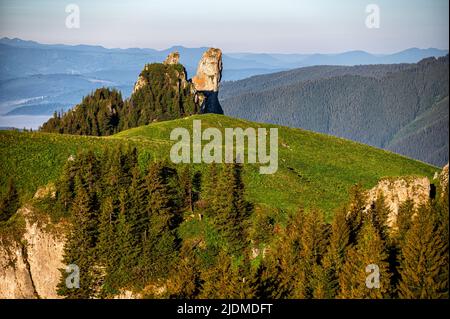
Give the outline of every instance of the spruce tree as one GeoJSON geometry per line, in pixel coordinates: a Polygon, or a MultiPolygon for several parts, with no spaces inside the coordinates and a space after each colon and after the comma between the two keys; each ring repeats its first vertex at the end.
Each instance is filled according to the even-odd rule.
{"type": "Polygon", "coordinates": [[[400,281],[398,285],[399,298],[411,299],[448,298],[448,242],[443,240],[442,233],[442,229],[436,219],[437,215],[432,210],[431,205],[422,205],[418,210],[417,216],[414,217],[411,227],[406,234],[401,253],[402,257],[400,264],[400,281]]]}
{"type": "Polygon", "coordinates": [[[301,236],[299,253],[300,257],[298,268],[298,270],[295,274],[293,297],[301,299],[311,298],[315,289],[320,290],[324,289],[323,285],[324,283],[321,275],[314,279],[314,274],[319,275],[318,269],[326,250],[328,242],[328,228],[325,222],[323,214],[320,210],[312,210],[306,214],[303,228],[301,231],[301,236]]]}
{"type": "MultiPolygon", "coordinates": [[[[334,215],[331,227],[331,232],[329,245],[326,253],[323,259],[323,265],[322,269],[315,269],[319,277],[324,278],[320,281],[326,281],[322,285],[321,291],[324,291],[320,294],[325,298],[334,298],[339,290],[339,285],[338,278],[345,260],[346,253],[350,246],[350,226],[347,217],[347,211],[345,207],[338,210],[334,215]]],[[[314,295],[318,295],[317,291],[314,295]]]]}
{"type": "Polygon", "coordinates": [[[183,206],[183,208],[191,212],[193,212],[194,207],[194,196],[193,183],[191,173],[189,166],[185,166],[185,167],[181,169],[179,176],[179,181],[183,194],[184,201],[183,206]]]}
{"type": "Polygon", "coordinates": [[[133,204],[127,191],[122,190],[119,196],[120,200],[120,208],[117,223],[115,243],[119,253],[119,258],[117,268],[112,270],[114,274],[113,276],[116,282],[121,286],[129,287],[134,285],[136,283],[134,274],[136,271],[138,261],[141,251],[139,243],[140,243],[139,238],[135,232],[135,224],[134,217],[132,212],[133,208],[133,204]]]}
{"type": "Polygon", "coordinates": [[[277,299],[286,298],[293,298],[296,284],[299,280],[298,275],[300,272],[300,263],[302,244],[302,238],[306,215],[302,208],[297,213],[290,217],[286,227],[279,236],[274,244],[267,257],[263,262],[265,268],[262,274],[261,285],[265,287],[265,293],[268,298],[273,298],[277,299]]]}
{"type": "Polygon", "coordinates": [[[204,178],[203,185],[201,193],[201,199],[205,204],[205,212],[204,212],[206,216],[214,216],[214,211],[216,204],[216,199],[217,189],[219,178],[219,172],[220,174],[219,168],[215,162],[214,162],[209,165],[209,169],[208,173],[204,178]]]}
{"type": "Polygon", "coordinates": [[[57,195],[58,200],[66,210],[69,210],[71,204],[73,200],[75,181],[74,181],[77,168],[73,160],[67,160],[64,166],[63,171],[60,177],[56,183],[57,195]]]}
{"type": "Polygon", "coordinates": [[[112,258],[114,242],[116,236],[115,231],[118,213],[118,208],[115,204],[113,198],[110,196],[103,199],[101,206],[99,218],[99,236],[97,248],[100,260],[106,265],[112,258]]]}
{"type": "Polygon", "coordinates": [[[88,298],[93,297],[96,288],[95,285],[96,279],[94,274],[95,254],[95,248],[97,240],[97,218],[95,210],[95,205],[92,194],[88,192],[89,187],[83,183],[79,173],[75,178],[75,187],[76,193],[71,210],[73,215],[72,222],[72,230],[67,240],[65,247],[63,260],[66,265],[73,264],[79,267],[80,273],[80,288],[66,288],[66,282],[67,274],[62,269],[62,278],[59,287],[58,293],[67,297],[65,298],[88,298]]]}
{"type": "Polygon", "coordinates": [[[212,219],[215,226],[218,230],[225,243],[225,248],[232,254],[236,253],[247,245],[245,232],[247,227],[247,219],[250,214],[252,209],[250,205],[245,199],[245,194],[244,185],[242,179],[242,165],[234,163],[225,165],[219,178],[212,201],[212,219]]]}
{"type": "Polygon", "coordinates": [[[174,185],[174,181],[178,182],[176,171],[168,167],[164,163],[156,162],[151,164],[148,172],[145,178],[145,185],[148,195],[144,211],[149,221],[148,233],[148,238],[145,242],[144,253],[145,257],[141,259],[141,268],[146,275],[155,279],[160,276],[165,277],[177,253],[179,242],[175,231],[181,220],[181,201],[178,190],[174,185]]]}
{"type": "Polygon", "coordinates": [[[311,297],[315,299],[331,299],[335,297],[335,288],[332,281],[330,279],[330,271],[325,264],[321,265],[315,263],[312,268],[311,279],[310,283],[312,288],[312,293],[311,297]]]}
{"type": "Polygon", "coordinates": [[[383,193],[379,193],[376,199],[372,205],[368,212],[369,216],[372,220],[372,222],[375,227],[384,241],[387,242],[390,240],[389,235],[388,218],[391,213],[390,209],[387,205],[383,193]]]}
{"type": "Polygon", "coordinates": [[[339,275],[339,282],[340,290],[337,297],[347,299],[376,299],[389,297],[390,283],[390,275],[389,270],[388,255],[385,244],[378,231],[369,218],[366,218],[357,239],[357,245],[349,249],[345,262],[339,275]],[[377,288],[376,283],[376,274],[378,274],[379,285],[377,288]]]}
{"type": "Polygon", "coordinates": [[[412,223],[412,219],[414,212],[414,203],[411,199],[407,199],[406,201],[401,204],[399,208],[395,225],[396,229],[396,239],[399,246],[401,246],[409,229],[410,229],[412,223]]]}
{"type": "Polygon", "coordinates": [[[200,291],[201,284],[200,277],[200,266],[194,248],[188,245],[184,245],[181,250],[174,267],[171,270],[168,281],[168,298],[176,298],[189,299],[197,297],[200,291]]]}
{"type": "Polygon", "coordinates": [[[229,299],[248,299],[255,298],[258,289],[257,282],[249,266],[249,263],[244,262],[240,264],[233,264],[232,257],[222,250],[217,257],[216,265],[203,271],[201,277],[203,283],[200,298],[229,299]]]}
{"type": "Polygon", "coordinates": [[[349,190],[350,197],[348,211],[348,219],[350,226],[350,243],[355,244],[357,240],[358,234],[363,224],[365,213],[364,213],[367,201],[367,197],[363,189],[361,184],[356,184],[349,190]]]}
{"type": "Polygon", "coordinates": [[[6,192],[0,200],[0,222],[8,220],[17,210],[19,207],[19,195],[15,185],[14,181],[11,177],[8,181],[8,183],[6,192]]]}

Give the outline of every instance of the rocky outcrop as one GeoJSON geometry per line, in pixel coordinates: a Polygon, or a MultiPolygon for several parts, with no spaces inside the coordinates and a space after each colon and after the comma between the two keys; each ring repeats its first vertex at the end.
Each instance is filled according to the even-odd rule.
{"type": "Polygon", "coordinates": [[[133,292],[128,290],[125,290],[118,293],[118,294],[113,297],[113,299],[141,299],[142,297],[140,294],[136,293],[133,292]]]}
{"type": "Polygon", "coordinates": [[[223,110],[219,102],[218,97],[219,85],[222,74],[222,53],[220,49],[214,48],[209,48],[203,55],[198,65],[197,71],[196,75],[192,78],[192,82],[196,91],[204,95],[201,108],[202,113],[212,113],[223,114],[223,110]]]}
{"type": "Polygon", "coordinates": [[[430,199],[431,184],[427,177],[401,177],[397,178],[388,178],[380,180],[377,185],[367,192],[367,210],[372,205],[381,194],[384,196],[384,201],[391,211],[388,217],[388,226],[395,227],[399,208],[406,200],[412,200],[415,208],[425,203],[430,199]]]}
{"type": "Polygon", "coordinates": [[[22,207],[17,213],[25,220],[25,228],[22,237],[20,241],[2,238],[0,238],[0,298],[59,298],[56,292],[57,286],[60,280],[60,269],[64,268],[62,261],[65,240],[64,236],[63,225],[59,225],[51,224],[48,219],[44,221],[36,219],[31,206],[22,207]]]}
{"type": "MultiPolygon", "coordinates": [[[[189,89],[187,92],[193,96],[193,103],[199,108],[201,113],[212,113],[223,114],[223,110],[218,99],[219,84],[222,76],[222,53],[220,49],[210,48],[203,55],[199,63],[196,75],[190,80],[187,79],[187,73],[183,66],[179,64],[180,56],[179,52],[171,52],[162,64],[166,66],[173,66],[173,70],[166,69],[166,78],[168,82],[172,82],[172,76],[169,75],[170,72],[175,72],[176,80],[176,85],[172,88],[176,91],[175,95],[182,95],[181,90],[189,89]]],[[[146,86],[149,82],[148,74],[153,65],[147,64],[139,76],[133,88],[131,100],[133,100],[133,95],[146,86]]]]}
{"type": "Polygon", "coordinates": [[[179,52],[176,51],[169,54],[166,59],[163,63],[163,64],[168,65],[179,64],[179,59],[180,57],[179,52]]]}
{"type": "Polygon", "coordinates": [[[132,93],[134,94],[147,84],[147,82],[143,76],[141,75],[140,75],[137,80],[135,84],[134,85],[132,93]]]}
{"type": "Polygon", "coordinates": [[[219,83],[221,79],[222,71],[222,53],[220,49],[210,48],[203,55],[198,65],[197,71],[196,75],[191,79],[197,91],[208,91],[217,92],[219,88],[219,83]]]}
{"type": "MultiPolygon", "coordinates": [[[[179,90],[180,89],[184,89],[188,87],[189,83],[187,79],[187,74],[183,66],[180,68],[175,70],[178,85],[175,89],[179,90]]],[[[151,66],[147,64],[139,76],[134,86],[133,90],[133,94],[137,92],[147,84],[149,83],[149,79],[148,79],[142,74],[150,70],[151,66]]],[[[180,54],[176,51],[169,54],[163,63],[164,65],[168,66],[180,64],[179,63],[180,54]]],[[[169,82],[171,81],[169,74],[165,74],[169,82]]]]}
{"type": "Polygon", "coordinates": [[[438,180],[440,188],[441,188],[442,194],[443,195],[448,191],[449,183],[449,164],[446,164],[440,174],[438,176],[438,180]]]}
{"type": "Polygon", "coordinates": [[[0,299],[28,299],[37,298],[38,296],[32,280],[26,254],[23,244],[14,241],[10,242],[2,238],[0,241],[0,299]]]}
{"type": "Polygon", "coordinates": [[[49,197],[53,199],[56,197],[56,188],[54,184],[52,183],[51,183],[46,186],[40,187],[36,192],[33,198],[36,199],[41,199],[47,197],[49,197]]]}

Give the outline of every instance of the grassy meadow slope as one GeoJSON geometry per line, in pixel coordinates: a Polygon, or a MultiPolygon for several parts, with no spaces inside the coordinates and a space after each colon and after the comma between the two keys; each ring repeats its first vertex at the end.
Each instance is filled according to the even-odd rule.
{"type": "MultiPolygon", "coordinates": [[[[269,209],[294,211],[300,204],[306,207],[315,206],[324,209],[328,214],[347,199],[347,191],[351,185],[360,182],[367,188],[374,186],[381,177],[391,176],[418,175],[431,177],[439,168],[382,150],[347,140],[303,130],[267,124],[261,124],[220,115],[206,114],[170,121],[161,122],[135,128],[107,137],[96,137],[65,135],[45,133],[26,133],[7,131],[0,132],[0,190],[4,191],[7,180],[10,176],[14,177],[23,196],[29,198],[38,187],[54,180],[59,175],[67,158],[81,150],[92,149],[99,151],[104,146],[127,143],[138,147],[140,166],[145,167],[149,160],[168,158],[171,145],[175,142],[169,139],[171,129],[178,127],[184,127],[192,130],[192,120],[202,119],[202,129],[209,127],[216,127],[222,130],[226,127],[267,127],[279,127],[279,169],[275,175],[260,175],[257,163],[245,165],[245,176],[248,198],[258,206],[269,209]]],[[[196,164],[195,168],[206,173],[206,165],[196,164]]]]}

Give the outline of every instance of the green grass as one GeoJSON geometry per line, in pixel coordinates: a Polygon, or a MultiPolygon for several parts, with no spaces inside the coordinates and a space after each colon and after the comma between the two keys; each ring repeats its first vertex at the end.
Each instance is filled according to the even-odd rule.
{"type": "MultiPolygon", "coordinates": [[[[248,199],[259,206],[272,210],[294,211],[300,205],[307,207],[315,206],[325,210],[328,215],[347,199],[347,191],[351,185],[361,182],[366,189],[374,186],[380,178],[410,175],[415,175],[432,177],[439,168],[385,151],[350,141],[308,131],[266,124],[261,124],[219,115],[208,114],[192,116],[184,119],[155,123],[121,132],[111,137],[94,137],[63,135],[44,133],[24,133],[8,131],[0,132],[0,187],[3,191],[9,176],[13,176],[25,197],[30,197],[38,187],[54,180],[59,175],[65,162],[70,155],[89,148],[98,151],[104,146],[126,143],[138,146],[140,163],[145,166],[150,159],[168,159],[170,149],[174,142],[169,139],[171,130],[176,127],[183,127],[192,130],[192,119],[202,119],[202,129],[208,127],[217,127],[223,131],[225,127],[267,127],[277,127],[279,131],[279,169],[274,175],[260,175],[258,164],[246,164],[245,171],[248,199]]],[[[201,164],[194,166],[205,174],[207,165],[201,164]]]]}

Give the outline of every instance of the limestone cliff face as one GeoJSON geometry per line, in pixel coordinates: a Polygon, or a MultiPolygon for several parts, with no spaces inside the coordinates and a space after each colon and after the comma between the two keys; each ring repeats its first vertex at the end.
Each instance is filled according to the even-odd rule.
{"type": "Polygon", "coordinates": [[[140,90],[143,87],[147,84],[147,82],[144,77],[140,75],[134,85],[133,90],[133,94],[140,90]]]}
{"type": "Polygon", "coordinates": [[[442,190],[442,194],[443,196],[445,192],[448,191],[449,185],[449,164],[446,164],[438,177],[439,184],[442,190]]]}
{"type": "Polygon", "coordinates": [[[43,222],[34,219],[31,206],[25,206],[17,212],[25,221],[25,229],[20,241],[10,239],[0,238],[0,298],[59,298],[55,290],[60,279],[60,269],[64,268],[62,260],[65,239],[63,235],[64,226],[51,224],[48,220],[43,222]]]}
{"type": "Polygon", "coordinates": [[[201,108],[201,113],[212,113],[223,114],[223,110],[218,100],[218,95],[219,85],[222,75],[222,53],[220,49],[214,48],[209,48],[203,55],[198,65],[197,71],[196,75],[192,78],[192,82],[196,91],[201,93],[204,97],[201,108]]]}
{"type": "Polygon", "coordinates": [[[220,49],[210,48],[203,55],[198,65],[197,71],[196,75],[191,79],[197,91],[208,91],[217,92],[219,88],[219,83],[221,79],[222,71],[222,53],[220,49]]]}
{"type": "Polygon", "coordinates": [[[412,200],[415,208],[427,202],[430,198],[431,185],[430,180],[426,177],[401,177],[393,179],[391,178],[380,180],[377,185],[367,192],[367,210],[373,203],[382,194],[384,197],[385,202],[391,211],[390,215],[388,217],[388,225],[391,227],[395,227],[399,208],[407,199],[412,200]]]}
{"type": "Polygon", "coordinates": [[[30,274],[29,265],[27,261],[26,251],[21,243],[15,242],[10,242],[0,238],[0,299],[26,299],[37,298],[37,294],[32,280],[30,274]]]}

